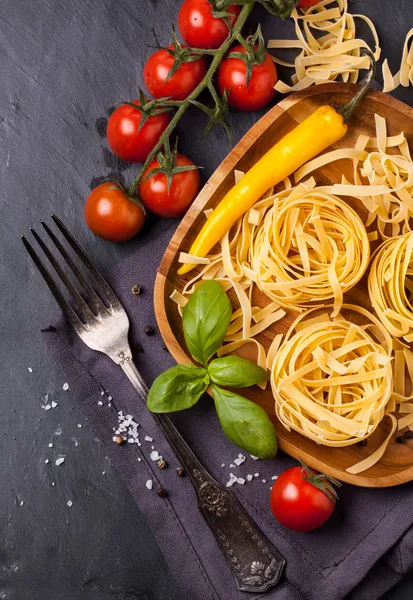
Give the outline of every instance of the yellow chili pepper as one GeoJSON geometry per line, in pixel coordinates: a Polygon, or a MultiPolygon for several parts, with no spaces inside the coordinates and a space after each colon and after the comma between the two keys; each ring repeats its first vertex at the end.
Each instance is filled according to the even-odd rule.
{"type": "MultiPolygon", "coordinates": [[[[240,180],[225,196],[208,218],[189,250],[189,254],[199,257],[205,257],[211,249],[231,227],[237,219],[247,212],[265,192],[282,181],[297,170],[301,166],[344,136],[347,130],[343,117],[334,109],[330,106],[322,106],[285,136],[268,151],[240,180]]],[[[195,265],[184,264],[178,271],[179,276],[189,272],[195,265]]]]}
{"type": "MultiPolygon", "coordinates": [[[[372,65],[364,83],[351,101],[339,111],[328,105],[319,108],[272,147],[241,179],[226,195],[211,214],[198,234],[189,251],[191,255],[204,258],[213,247],[240,217],[247,212],[264,193],[293,173],[301,166],[344,136],[347,130],[346,120],[351,116],[360,100],[367,90],[374,76],[375,68],[374,58],[367,49],[363,49],[370,58],[372,65]]],[[[177,271],[180,276],[193,269],[195,265],[185,264],[177,271]]]]}

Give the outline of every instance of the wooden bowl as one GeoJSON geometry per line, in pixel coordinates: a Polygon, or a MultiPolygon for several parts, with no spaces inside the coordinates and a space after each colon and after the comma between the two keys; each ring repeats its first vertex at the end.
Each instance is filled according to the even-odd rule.
{"type": "MultiPolygon", "coordinates": [[[[169,350],[178,363],[191,363],[185,344],[180,317],[176,305],[169,297],[174,289],[181,290],[186,282],[194,273],[181,277],[177,275],[179,252],[188,250],[205,220],[203,211],[208,208],[214,208],[234,184],[234,168],[245,172],[274,144],[321,105],[342,106],[353,96],[357,87],[351,84],[332,83],[320,85],[295,94],[283,100],[258,121],[226,158],[207,182],[178,228],[167,249],[159,268],[155,285],[155,312],[160,331],[169,350]]],[[[288,432],[276,418],[271,390],[269,385],[265,392],[256,387],[242,390],[242,394],[259,404],[265,409],[274,423],[281,449],[291,456],[302,459],[313,468],[355,485],[373,487],[384,487],[397,485],[413,479],[413,441],[400,445],[391,439],[384,455],[379,462],[368,470],[358,475],[352,475],[346,472],[347,468],[371,454],[385,438],[389,431],[389,419],[385,419],[369,439],[367,448],[356,445],[340,448],[329,448],[315,443],[294,431],[288,432]]],[[[371,90],[358,108],[350,123],[346,136],[330,149],[353,147],[360,133],[375,136],[374,114],[377,113],[386,118],[388,125],[388,134],[393,135],[403,131],[409,142],[413,142],[413,109],[391,97],[375,90],[371,90]]],[[[352,161],[347,160],[334,163],[318,170],[316,176],[318,184],[340,183],[342,173],[352,181],[352,161]]],[[[256,338],[267,347],[276,333],[285,333],[295,315],[291,313],[256,338]]],[[[345,302],[368,304],[368,298],[365,278],[345,296],[345,302]]],[[[364,206],[356,199],[348,199],[349,204],[355,208],[362,218],[366,216],[364,206]]],[[[242,355],[255,360],[253,345],[249,344],[242,349],[242,355]]],[[[261,305],[269,302],[264,296],[261,305]]]]}

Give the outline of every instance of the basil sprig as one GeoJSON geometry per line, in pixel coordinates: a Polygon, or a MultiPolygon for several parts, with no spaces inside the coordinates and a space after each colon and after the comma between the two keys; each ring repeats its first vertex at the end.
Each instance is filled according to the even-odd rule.
{"type": "Polygon", "coordinates": [[[186,344],[192,356],[202,367],[191,365],[179,365],[169,368],[155,380],[149,392],[147,406],[150,411],[156,413],[167,413],[187,409],[194,405],[210,385],[218,417],[225,434],[237,445],[249,453],[264,459],[273,458],[277,451],[277,442],[273,424],[264,410],[253,402],[220,386],[237,387],[247,387],[265,382],[268,378],[267,372],[249,360],[236,356],[228,356],[211,360],[223,343],[232,315],[231,304],[221,285],[216,281],[203,281],[183,309],[183,328],[186,344]]]}

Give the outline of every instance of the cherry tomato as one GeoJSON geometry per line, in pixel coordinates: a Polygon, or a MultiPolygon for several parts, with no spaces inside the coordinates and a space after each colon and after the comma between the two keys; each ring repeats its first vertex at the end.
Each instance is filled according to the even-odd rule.
{"type": "Polygon", "coordinates": [[[317,475],[307,467],[305,472],[302,467],[294,467],[283,472],[274,483],[271,493],[271,509],[277,521],[289,529],[301,532],[307,532],[317,528],[326,522],[334,511],[336,500],[334,489],[328,478],[324,476],[319,487],[310,481],[317,475]],[[330,498],[320,488],[327,485],[332,492],[330,498]]]}
{"type": "MultiPolygon", "coordinates": [[[[228,97],[228,103],[235,108],[242,111],[251,111],[258,110],[266,106],[273,98],[275,94],[274,86],[278,80],[276,66],[267,52],[263,64],[253,66],[252,73],[248,87],[246,79],[247,70],[247,66],[243,59],[228,57],[223,59],[218,70],[218,86],[222,95],[227,89],[228,97]]],[[[242,45],[238,45],[230,49],[230,52],[246,53],[245,49],[242,45]]]]}
{"type": "MultiPolygon", "coordinates": [[[[170,122],[170,117],[167,112],[150,115],[146,120],[140,129],[142,114],[138,109],[126,104],[121,104],[112,114],[109,119],[107,127],[107,139],[110,147],[113,153],[123,160],[130,162],[143,162],[154,147],[170,122]]],[[[133,100],[134,104],[140,105],[139,100],[133,100]]]]}
{"type": "Polygon", "coordinates": [[[299,0],[297,6],[297,8],[307,8],[315,5],[321,0],[299,0]]]}
{"type": "Polygon", "coordinates": [[[86,202],[84,211],[86,223],[93,233],[106,240],[118,242],[127,241],[136,235],[141,229],[145,221],[145,213],[142,207],[127,197],[122,187],[117,182],[106,182],[96,187],[89,195],[86,202]]]}
{"type": "MultiPolygon", "coordinates": [[[[182,216],[187,210],[197,196],[200,189],[200,177],[198,169],[194,169],[174,174],[169,192],[168,187],[167,176],[162,173],[154,174],[139,185],[139,195],[146,207],[154,213],[162,217],[173,218],[182,216]]],[[[194,165],[193,161],[178,152],[176,160],[176,166],[190,166],[194,165]]],[[[143,175],[142,180],[153,169],[159,168],[159,162],[155,158],[150,164],[143,175]]]]}
{"type": "MultiPolygon", "coordinates": [[[[213,17],[211,4],[206,0],[185,0],[183,3],[179,12],[178,21],[179,30],[183,39],[189,46],[198,48],[213,49],[219,48],[229,35],[229,29],[224,19],[213,17]]],[[[230,19],[231,26],[233,26],[239,14],[241,9],[239,5],[230,5],[225,10],[233,15],[230,19]]]]}
{"type": "MultiPolygon", "coordinates": [[[[155,98],[170,97],[175,100],[184,100],[195,89],[205,76],[207,69],[207,65],[204,55],[192,62],[184,62],[172,76],[167,80],[168,75],[174,64],[174,57],[168,53],[166,49],[160,49],[151,55],[144,65],[144,78],[145,84],[150,94],[155,98]]],[[[167,48],[174,49],[172,45],[167,48]]]]}

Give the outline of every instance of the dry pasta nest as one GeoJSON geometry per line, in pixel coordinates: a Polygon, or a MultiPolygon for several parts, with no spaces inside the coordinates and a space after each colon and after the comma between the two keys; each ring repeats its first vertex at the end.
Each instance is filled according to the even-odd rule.
{"type": "Polygon", "coordinates": [[[315,305],[322,306],[329,300],[334,299],[334,307],[333,316],[339,312],[343,299],[343,294],[350,289],[361,279],[367,268],[370,256],[370,244],[363,222],[354,210],[342,200],[335,196],[302,186],[277,194],[261,223],[252,236],[249,261],[257,287],[269,298],[284,308],[294,310],[301,310],[315,305]]]}
{"type": "MultiPolygon", "coordinates": [[[[376,320],[367,325],[357,325],[344,319],[341,315],[333,321],[326,314],[302,322],[300,317],[292,326],[274,359],[271,375],[271,382],[277,417],[288,430],[295,430],[319,444],[336,447],[348,446],[370,436],[382,420],[392,393],[393,379],[391,360],[391,341],[389,337],[383,342],[378,341],[373,333],[378,331],[376,320]]],[[[359,312],[368,312],[352,307],[359,312]]]]}
{"type": "Polygon", "coordinates": [[[368,288],[370,300],[382,324],[393,337],[404,337],[407,342],[413,341],[413,232],[409,232],[403,236],[385,241],[378,249],[372,262],[368,280],[368,288]]]}

